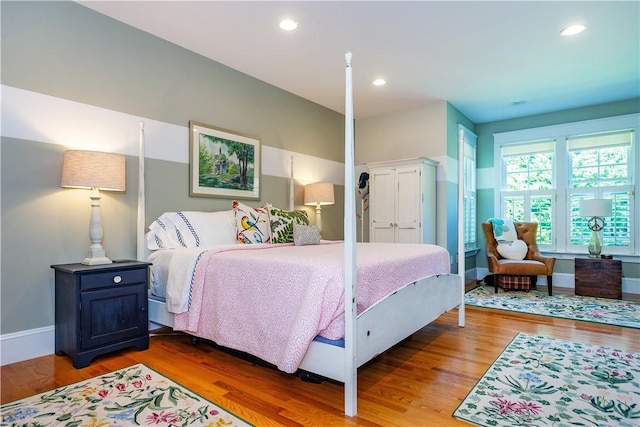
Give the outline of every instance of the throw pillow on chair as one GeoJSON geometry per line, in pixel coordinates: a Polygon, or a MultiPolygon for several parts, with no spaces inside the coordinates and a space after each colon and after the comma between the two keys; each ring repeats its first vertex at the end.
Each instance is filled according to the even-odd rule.
{"type": "Polygon", "coordinates": [[[527,254],[528,250],[528,246],[524,241],[520,240],[516,240],[512,242],[502,242],[498,243],[497,248],[497,252],[504,258],[514,260],[523,260],[527,254]]]}

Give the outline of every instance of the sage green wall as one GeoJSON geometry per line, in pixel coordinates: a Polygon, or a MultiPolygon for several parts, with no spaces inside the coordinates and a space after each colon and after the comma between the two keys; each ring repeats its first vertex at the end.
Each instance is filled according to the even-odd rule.
{"type": "Polygon", "coordinates": [[[260,137],[265,145],[295,151],[303,145],[305,154],[343,162],[344,119],[341,115],[194,53],[69,1],[15,2],[2,0],[2,82],[12,86],[169,123],[185,125],[192,120],[260,137]]]}
{"type": "MultiPolygon", "coordinates": [[[[2,84],[38,93],[185,127],[193,120],[259,137],[263,145],[338,162],[344,162],[344,116],[231,69],[194,53],[113,20],[73,2],[23,2],[1,1],[2,84]]],[[[88,249],[89,198],[85,192],[59,188],[62,159],[66,141],[48,141],[45,129],[37,129],[38,123],[29,123],[42,134],[42,140],[24,140],[3,136],[1,143],[1,295],[1,335],[53,325],[53,275],[50,264],[80,261],[88,249]]],[[[230,208],[230,200],[188,197],[188,164],[146,158],[147,223],[166,210],[217,210],[230,208]]],[[[101,208],[105,233],[104,247],[110,258],[135,258],[137,158],[129,156],[127,160],[127,191],[123,193],[103,193],[101,208]]],[[[247,203],[257,205],[267,201],[288,208],[288,183],[286,178],[262,175],[261,200],[247,203]]],[[[323,209],[324,238],[342,239],[342,187],[336,186],[337,204],[323,209]]],[[[302,202],[302,187],[296,187],[296,202],[302,202]]],[[[189,144],[186,139],[175,144],[189,144]]]]}
{"type": "MultiPolygon", "coordinates": [[[[640,98],[561,111],[507,120],[485,123],[476,125],[478,140],[478,158],[477,162],[479,173],[485,168],[485,175],[493,174],[494,160],[494,146],[493,135],[497,133],[581,121],[631,114],[640,112],[640,98]]],[[[486,252],[484,248],[484,238],[481,233],[480,223],[494,216],[494,188],[483,188],[478,191],[478,240],[481,250],[477,256],[477,266],[487,268],[486,252]]],[[[630,278],[640,278],[640,263],[623,263],[623,276],[630,278]]],[[[554,272],[572,274],[574,273],[573,260],[558,260],[554,272]]]]}

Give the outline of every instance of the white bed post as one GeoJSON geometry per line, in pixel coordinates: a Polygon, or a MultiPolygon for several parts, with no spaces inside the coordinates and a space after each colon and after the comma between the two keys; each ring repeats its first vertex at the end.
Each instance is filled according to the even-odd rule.
{"type": "Polygon", "coordinates": [[[294,210],[294,206],[295,202],[294,197],[294,171],[293,167],[294,163],[294,159],[293,154],[290,158],[290,179],[289,200],[289,210],[292,211],[294,210]]]}
{"type": "Polygon", "coordinates": [[[351,52],[346,52],[345,56],[346,62],[345,120],[345,169],[344,232],[345,268],[345,383],[345,415],[350,416],[355,416],[357,412],[357,357],[355,344],[356,340],[357,292],[356,283],[356,227],[355,194],[353,190],[355,186],[353,112],[352,87],[351,52]]]}
{"type": "Polygon", "coordinates": [[[136,260],[146,260],[145,251],[145,243],[144,239],[145,231],[145,190],[144,171],[145,157],[144,134],[144,122],[140,121],[139,126],[139,157],[138,162],[139,166],[138,171],[138,195],[137,218],[137,247],[136,260]]]}
{"type": "Polygon", "coordinates": [[[459,128],[458,139],[458,223],[458,273],[460,277],[461,284],[460,295],[461,300],[458,309],[459,318],[458,323],[460,327],[465,327],[465,272],[466,268],[465,261],[465,248],[464,219],[464,192],[465,188],[464,175],[464,134],[462,128],[459,128]]]}

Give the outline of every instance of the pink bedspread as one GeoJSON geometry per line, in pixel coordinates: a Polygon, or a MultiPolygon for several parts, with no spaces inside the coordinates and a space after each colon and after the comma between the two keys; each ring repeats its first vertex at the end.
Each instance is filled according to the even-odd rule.
{"type": "MultiPolygon", "coordinates": [[[[344,245],[340,242],[309,246],[275,245],[240,245],[233,249],[211,250],[203,253],[196,267],[193,281],[191,306],[188,312],[175,316],[174,328],[215,342],[220,345],[249,353],[277,366],[280,370],[291,373],[296,371],[313,339],[318,335],[331,339],[344,338],[344,245]]],[[[357,243],[357,299],[359,312],[406,284],[427,276],[449,273],[449,253],[439,246],[415,244],[357,243]]]]}

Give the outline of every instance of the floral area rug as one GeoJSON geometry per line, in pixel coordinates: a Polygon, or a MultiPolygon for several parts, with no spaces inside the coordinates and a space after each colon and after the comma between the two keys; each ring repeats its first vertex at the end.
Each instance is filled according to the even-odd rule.
{"type": "Polygon", "coordinates": [[[138,364],[127,368],[0,406],[1,426],[61,426],[70,427],[89,426],[102,427],[148,425],[171,426],[250,426],[250,424],[154,371],[142,364],[138,364]]]}
{"type": "Polygon", "coordinates": [[[556,317],[601,323],[634,328],[640,328],[640,303],[629,301],[581,296],[557,294],[550,297],[547,293],[536,290],[524,291],[505,291],[499,287],[497,295],[493,286],[479,286],[465,294],[465,303],[468,305],[556,317]]]}
{"type": "Polygon", "coordinates": [[[453,416],[467,422],[481,426],[551,426],[558,427],[581,426],[602,426],[637,427],[640,423],[640,354],[621,350],[519,333],[488,370],[454,412],[453,416]]]}

